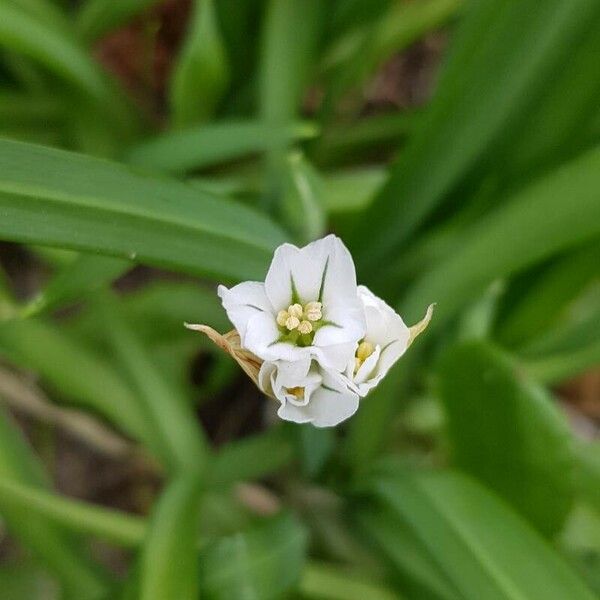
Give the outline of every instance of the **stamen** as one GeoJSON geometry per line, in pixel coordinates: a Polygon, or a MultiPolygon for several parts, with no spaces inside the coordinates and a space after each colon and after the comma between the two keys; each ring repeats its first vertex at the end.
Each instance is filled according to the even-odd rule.
{"type": "Polygon", "coordinates": [[[361,361],[365,361],[368,357],[372,355],[375,349],[375,347],[369,342],[364,341],[359,344],[356,354],[356,357],[360,359],[361,361]]]}
{"type": "Polygon", "coordinates": [[[364,361],[357,357],[355,359],[354,373],[358,372],[364,361]]]}
{"type": "Polygon", "coordinates": [[[291,331],[297,328],[300,323],[300,320],[296,317],[291,315],[286,319],[285,326],[289,331],[291,331]]]}
{"type": "Polygon", "coordinates": [[[298,331],[303,335],[311,333],[313,331],[313,327],[311,323],[306,320],[302,320],[298,326],[298,331]]]}
{"type": "Polygon", "coordinates": [[[287,392],[292,395],[296,397],[299,401],[300,400],[304,399],[305,388],[303,387],[295,387],[291,388],[286,388],[287,392]]]}
{"type": "Polygon", "coordinates": [[[319,321],[322,317],[322,302],[310,302],[305,305],[304,309],[304,313],[306,317],[309,321],[319,321]]]}
{"type": "Polygon", "coordinates": [[[289,318],[289,312],[285,310],[281,310],[280,312],[279,310],[276,320],[278,325],[282,327],[286,326],[287,319],[289,318]]]}
{"type": "Polygon", "coordinates": [[[290,306],[289,305],[288,311],[289,315],[295,317],[299,319],[302,317],[303,313],[303,309],[301,305],[297,303],[290,306]]]}

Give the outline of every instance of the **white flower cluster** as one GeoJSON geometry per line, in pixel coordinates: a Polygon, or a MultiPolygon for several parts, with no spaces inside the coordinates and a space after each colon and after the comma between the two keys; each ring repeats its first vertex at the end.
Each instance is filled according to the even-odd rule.
{"type": "MultiPolygon", "coordinates": [[[[408,328],[396,312],[364,286],[357,286],[355,267],[350,253],[338,237],[331,235],[301,248],[285,243],[276,250],[264,283],[250,281],[241,283],[230,289],[219,285],[218,293],[225,309],[239,336],[239,349],[258,358],[259,370],[255,380],[262,391],[280,402],[278,414],[282,419],[299,423],[310,423],[318,427],[334,426],[348,418],[358,409],[360,399],[376,386],[407,349],[413,338],[426,326],[431,314],[414,328],[408,328]]],[[[244,359],[226,346],[243,367],[244,359]]],[[[195,326],[206,333],[206,326],[195,326]]]]}

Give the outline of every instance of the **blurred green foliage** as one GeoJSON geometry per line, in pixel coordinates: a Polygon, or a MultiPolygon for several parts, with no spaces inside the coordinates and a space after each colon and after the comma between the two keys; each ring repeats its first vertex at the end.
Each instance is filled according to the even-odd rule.
{"type": "Polygon", "coordinates": [[[3,0],[0,4],[0,240],[20,243],[45,271],[46,281],[25,297],[0,266],[0,399],[43,422],[25,437],[5,406],[0,407],[0,523],[23,550],[19,560],[0,565],[0,597],[14,600],[55,598],[172,600],[302,598],[360,600],[590,600],[600,594],[600,448],[573,429],[550,387],[600,365],[600,2],[593,0],[194,0],[163,90],[151,85],[134,94],[125,68],[98,61],[108,35],[125,31],[136,50],[146,84],[161,41],[161,18],[153,0],[3,0]],[[333,431],[264,421],[255,433],[213,446],[195,411],[217,397],[222,421],[235,418],[227,403],[243,392],[228,357],[182,328],[183,321],[201,321],[225,332],[228,326],[213,283],[263,278],[274,248],[285,240],[303,244],[333,228],[351,247],[361,281],[374,288],[412,324],[432,301],[438,308],[429,330],[346,425],[333,431]],[[57,414],[77,438],[118,451],[111,459],[141,465],[161,481],[139,516],[55,493],[57,473],[51,450],[59,434],[44,419],[57,414]],[[427,101],[406,108],[373,99],[378,78],[402,87],[383,67],[409,47],[433,42],[444,50],[427,101]],[[115,294],[113,283],[140,272],[136,265],[158,267],[180,275],[142,278],[142,284],[115,294]],[[99,558],[96,541],[130,550],[126,575],[99,558]],[[205,360],[201,381],[191,381],[190,366],[200,351],[205,360]]]}

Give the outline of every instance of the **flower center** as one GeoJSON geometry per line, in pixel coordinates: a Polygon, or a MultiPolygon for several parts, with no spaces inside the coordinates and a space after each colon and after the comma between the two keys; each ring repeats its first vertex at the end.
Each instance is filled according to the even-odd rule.
{"type": "Polygon", "coordinates": [[[375,350],[375,346],[370,342],[362,341],[359,345],[356,352],[354,372],[356,373],[360,368],[365,361],[372,355],[375,350]]]}
{"type": "Polygon", "coordinates": [[[287,393],[292,395],[295,396],[297,400],[302,400],[304,399],[305,389],[304,387],[295,387],[291,388],[286,388],[287,393]]]}
{"type": "Polygon", "coordinates": [[[301,346],[307,346],[311,345],[316,331],[322,324],[322,303],[317,301],[312,301],[303,306],[298,303],[291,304],[288,309],[279,311],[276,319],[283,341],[288,341],[301,346]]]}

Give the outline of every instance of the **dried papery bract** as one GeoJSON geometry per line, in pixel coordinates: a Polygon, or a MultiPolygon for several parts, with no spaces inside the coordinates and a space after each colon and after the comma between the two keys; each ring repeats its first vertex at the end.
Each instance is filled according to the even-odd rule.
{"type": "Polygon", "coordinates": [[[409,335],[408,346],[410,346],[414,341],[428,326],[431,320],[436,304],[431,304],[427,309],[426,313],[423,319],[414,325],[409,328],[409,335]]]}
{"type": "Polygon", "coordinates": [[[258,374],[262,365],[263,361],[250,352],[241,347],[239,333],[234,329],[222,335],[214,329],[206,325],[200,324],[192,324],[184,323],[185,327],[191,330],[200,332],[206,335],[212,341],[230,355],[241,367],[254,383],[260,389],[258,382],[258,374]]]}

